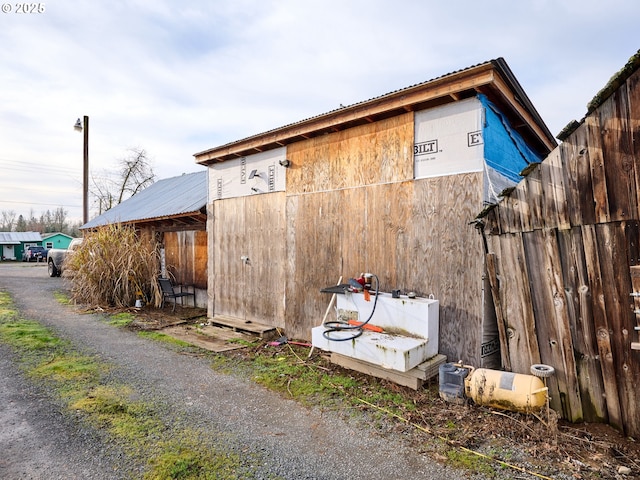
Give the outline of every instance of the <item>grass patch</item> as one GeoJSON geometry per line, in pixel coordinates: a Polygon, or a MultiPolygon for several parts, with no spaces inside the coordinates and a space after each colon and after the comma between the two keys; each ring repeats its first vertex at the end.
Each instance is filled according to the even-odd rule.
{"type": "MultiPolygon", "coordinates": [[[[39,351],[45,349],[53,349],[61,344],[60,339],[55,336],[51,331],[37,322],[27,320],[15,319],[0,324],[0,338],[5,342],[17,349],[31,351],[39,351]]],[[[10,317],[15,317],[15,311],[13,315],[9,314],[10,317]]]]}
{"type": "Polygon", "coordinates": [[[485,478],[495,478],[496,472],[492,463],[488,460],[484,458],[467,451],[458,449],[449,449],[445,454],[449,464],[455,467],[467,470],[481,475],[485,478]]]}
{"type": "Polygon", "coordinates": [[[131,324],[136,318],[131,313],[125,312],[115,314],[111,315],[110,314],[108,324],[119,327],[125,327],[131,324]]]}
{"type": "Polygon", "coordinates": [[[54,299],[59,303],[63,305],[71,305],[72,301],[70,297],[66,294],[62,292],[56,291],[57,292],[53,292],[54,299]]]}
{"type": "Polygon", "coordinates": [[[262,355],[256,355],[250,367],[253,372],[253,380],[260,385],[288,396],[304,404],[317,404],[332,405],[337,402],[344,403],[345,401],[353,406],[362,406],[357,398],[362,398],[371,403],[382,405],[387,409],[395,413],[399,413],[416,410],[415,404],[408,398],[401,393],[392,391],[376,380],[370,381],[364,381],[361,375],[355,375],[351,372],[341,369],[337,369],[330,374],[319,364],[323,361],[318,359],[304,360],[292,350],[283,350],[274,356],[262,355]]]}
{"type": "Polygon", "coordinates": [[[149,331],[142,331],[138,332],[138,336],[160,342],[181,347],[192,347],[192,344],[165,334],[159,332],[149,331]]]}
{"type": "Polygon", "coordinates": [[[251,341],[241,338],[233,338],[226,340],[228,343],[241,345],[246,347],[250,347],[255,346],[259,343],[259,340],[251,341]]]}
{"type": "Polygon", "coordinates": [[[163,453],[155,458],[150,470],[143,478],[148,480],[159,479],[204,479],[229,480],[238,478],[237,467],[241,461],[236,454],[229,455],[224,452],[205,449],[195,441],[195,436],[186,432],[182,438],[169,441],[162,445],[163,453]]]}
{"type": "Polygon", "coordinates": [[[15,310],[11,301],[11,299],[8,293],[0,291],[0,318],[3,318],[7,319],[12,316],[16,314],[15,310]]]}
{"type": "Polygon", "coordinates": [[[69,405],[70,409],[83,412],[95,424],[100,427],[105,428],[114,436],[138,447],[153,446],[154,441],[165,428],[163,423],[159,418],[153,407],[142,402],[133,400],[131,388],[127,386],[97,385],[86,394],[69,405]]]}
{"type": "Polygon", "coordinates": [[[247,478],[252,478],[250,466],[243,466],[240,457],[224,453],[224,444],[217,445],[212,439],[213,432],[195,431],[166,422],[158,405],[145,403],[139,400],[135,391],[128,385],[115,385],[102,375],[111,369],[111,365],[80,353],[70,343],[56,336],[55,332],[34,321],[21,319],[8,294],[0,291],[0,341],[13,347],[18,362],[26,373],[70,411],[75,412],[87,423],[103,430],[130,456],[147,467],[144,479],[228,479],[239,478],[238,471],[248,472],[247,478]]]}
{"type": "Polygon", "coordinates": [[[98,365],[92,358],[75,354],[63,354],[54,357],[49,361],[44,362],[32,369],[31,373],[34,377],[45,378],[57,381],[78,381],[94,379],[98,377],[99,369],[98,365]]]}

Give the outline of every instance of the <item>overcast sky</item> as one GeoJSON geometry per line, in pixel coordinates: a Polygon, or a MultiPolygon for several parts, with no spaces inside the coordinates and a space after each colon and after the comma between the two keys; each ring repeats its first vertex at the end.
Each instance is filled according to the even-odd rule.
{"type": "Polygon", "coordinates": [[[78,117],[90,116],[89,156],[91,177],[101,178],[135,147],[146,150],[159,179],[205,169],[196,164],[192,154],[421,82],[503,56],[554,136],[572,119],[580,120],[586,112],[586,104],[640,47],[640,3],[636,0],[360,0],[126,0],[94,1],[53,0],[36,4],[42,12],[18,13],[20,3],[3,3],[0,21],[0,211],[12,210],[26,216],[62,206],[74,221],[82,218],[82,135],[72,129],[78,117]]]}

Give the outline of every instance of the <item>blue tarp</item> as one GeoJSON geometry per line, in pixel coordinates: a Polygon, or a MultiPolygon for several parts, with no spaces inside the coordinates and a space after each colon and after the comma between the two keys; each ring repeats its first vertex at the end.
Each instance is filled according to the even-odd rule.
{"type": "Polygon", "coordinates": [[[483,127],[484,155],[485,161],[485,201],[495,204],[498,200],[497,195],[505,188],[514,186],[523,178],[520,174],[529,164],[541,162],[543,158],[529,147],[518,133],[512,129],[508,120],[486,96],[479,94],[478,98],[483,106],[485,117],[483,127]]]}

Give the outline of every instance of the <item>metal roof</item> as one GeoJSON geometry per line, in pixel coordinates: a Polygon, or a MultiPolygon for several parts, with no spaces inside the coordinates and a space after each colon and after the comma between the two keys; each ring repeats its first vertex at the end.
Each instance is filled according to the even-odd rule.
{"type": "Polygon", "coordinates": [[[515,129],[544,155],[556,147],[557,143],[504,59],[501,57],[459,70],[416,84],[296,122],[258,134],[199,152],[194,154],[197,163],[204,165],[227,160],[274,148],[281,147],[294,142],[372,122],[381,119],[415,110],[424,109],[469,97],[478,93],[483,93],[509,117],[515,129]],[[477,76],[477,82],[459,82],[477,76]],[[486,73],[491,71],[496,72],[498,76],[486,73]]]}
{"type": "Polygon", "coordinates": [[[73,239],[74,237],[70,235],[60,232],[53,232],[49,233],[46,233],[42,234],[42,239],[44,240],[49,238],[55,236],[59,235],[67,237],[70,239],[73,239]]]}
{"type": "Polygon", "coordinates": [[[41,234],[38,232],[0,232],[0,244],[6,244],[4,245],[15,244],[19,244],[22,242],[42,242],[41,234]]]}
{"type": "Polygon", "coordinates": [[[88,229],[110,224],[160,220],[176,217],[187,216],[191,214],[199,214],[206,207],[208,194],[207,187],[207,170],[160,180],[145,189],[83,225],[80,229],[88,229]]]}

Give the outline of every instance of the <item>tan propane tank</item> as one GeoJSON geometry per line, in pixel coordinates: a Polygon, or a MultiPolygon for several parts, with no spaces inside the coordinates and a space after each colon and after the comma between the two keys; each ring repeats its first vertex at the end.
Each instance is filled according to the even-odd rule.
{"type": "Polygon", "coordinates": [[[550,376],[553,372],[553,368],[545,365],[534,365],[531,370],[534,375],[519,374],[482,368],[472,369],[471,373],[465,378],[465,392],[467,397],[472,399],[476,404],[525,413],[540,411],[547,403],[548,388],[540,377],[544,378],[550,376]]]}

